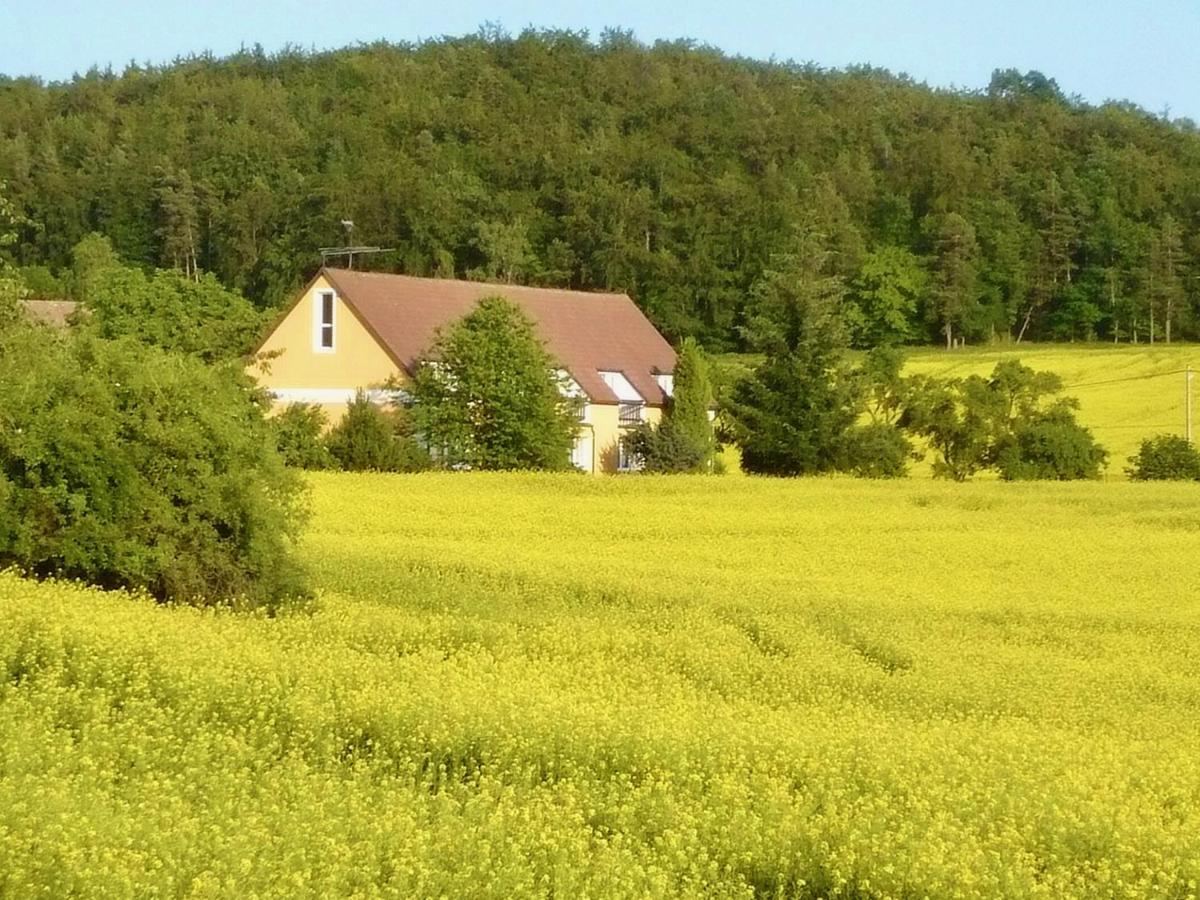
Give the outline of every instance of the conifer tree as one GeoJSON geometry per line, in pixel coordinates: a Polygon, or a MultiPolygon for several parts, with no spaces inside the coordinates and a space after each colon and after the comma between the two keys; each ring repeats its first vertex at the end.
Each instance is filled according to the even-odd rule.
{"type": "Polygon", "coordinates": [[[667,404],[662,421],[658,424],[644,423],[627,438],[629,450],[640,459],[642,471],[656,473],[709,472],[713,470],[716,445],[710,414],[713,403],[713,392],[707,360],[695,339],[687,338],[681,345],[674,374],[673,393],[667,404]]]}
{"type": "Polygon", "coordinates": [[[854,386],[840,365],[844,339],[838,311],[845,293],[840,277],[828,274],[829,254],[812,233],[799,234],[794,252],[775,258],[773,266],[756,285],[747,333],[767,358],[734,388],[728,407],[736,440],[742,450],[742,467],[753,474],[802,475],[831,471],[837,467],[844,433],[856,418],[854,386]]]}

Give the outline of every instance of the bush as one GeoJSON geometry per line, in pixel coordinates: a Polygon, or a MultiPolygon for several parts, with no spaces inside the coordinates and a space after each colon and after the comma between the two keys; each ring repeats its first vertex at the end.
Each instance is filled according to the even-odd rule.
{"type": "Polygon", "coordinates": [[[655,474],[680,473],[707,471],[707,453],[705,447],[694,440],[693,436],[676,426],[673,420],[668,417],[659,424],[643,423],[631,430],[624,438],[628,451],[639,459],[641,464],[640,471],[655,474]]]}
{"type": "Polygon", "coordinates": [[[302,484],[282,465],[256,389],[239,370],[214,368],[129,341],[72,338],[38,329],[15,329],[0,338],[0,568],[12,566],[34,576],[78,579],[106,588],[142,589],[159,599],[201,604],[224,602],[272,606],[304,592],[304,581],[290,549],[303,518],[302,484]]]}
{"type": "Polygon", "coordinates": [[[1125,470],[1130,478],[1136,480],[1200,480],[1200,450],[1184,438],[1176,435],[1159,435],[1142,442],[1138,453],[1129,460],[1131,465],[1125,470]]]}
{"type": "Polygon", "coordinates": [[[384,412],[360,389],[347,408],[346,414],[328,435],[325,444],[333,460],[341,469],[349,471],[411,472],[429,468],[429,457],[408,432],[406,419],[399,412],[384,412]]]}
{"type": "Polygon", "coordinates": [[[68,286],[59,278],[54,275],[48,267],[42,266],[26,266],[19,270],[20,277],[23,281],[29,297],[33,299],[60,300],[66,299],[69,294],[68,286]]]}
{"type": "Polygon", "coordinates": [[[275,435],[277,448],[288,466],[297,468],[318,470],[332,468],[334,460],[323,439],[327,419],[321,407],[312,404],[292,403],[271,420],[275,435]]]}
{"type": "Polygon", "coordinates": [[[1070,420],[1052,416],[1017,427],[1012,436],[996,453],[996,466],[1003,480],[1073,480],[1098,478],[1109,454],[1097,445],[1089,430],[1070,420]]]}
{"type": "Polygon", "coordinates": [[[851,426],[843,435],[842,457],[837,468],[859,477],[870,478],[885,478],[904,477],[907,473],[908,462],[912,453],[912,445],[899,428],[893,425],[880,422],[851,426]]]}
{"type": "Polygon", "coordinates": [[[108,266],[79,277],[89,279],[86,307],[91,312],[87,326],[102,338],[132,337],[159,348],[195,355],[207,362],[232,360],[249,353],[259,337],[265,317],[239,294],[223,287],[213,275],[207,273],[196,281],[170,270],[158,270],[148,276],[138,269],[108,266]]]}

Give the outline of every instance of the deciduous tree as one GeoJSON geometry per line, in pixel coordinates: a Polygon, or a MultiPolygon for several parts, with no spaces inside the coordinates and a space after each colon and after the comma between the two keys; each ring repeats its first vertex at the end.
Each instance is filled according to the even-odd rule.
{"type": "Polygon", "coordinates": [[[567,469],[578,426],[578,402],[565,394],[565,375],[539,339],[530,320],[517,305],[500,297],[484,298],[472,312],[439,334],[411,384],[413,423],[436,461],[441,466],[480,469],[567,469]]]}

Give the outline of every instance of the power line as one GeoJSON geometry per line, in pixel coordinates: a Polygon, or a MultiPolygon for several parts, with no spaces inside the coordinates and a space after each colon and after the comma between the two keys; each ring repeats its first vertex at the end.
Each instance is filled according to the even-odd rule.
{"type": "Polygon", "coordinates": [[[1099,424],[1101,425],[1083,423],[1090,429],[1150,429],[1154,428],[1159,429],[1172,429],[1178,427],[1177,424],[1160,424],[1156,425],[1146,424],[1099,424]]]}
{"type": "Polygon", "coordinates": [[[1180,369],[1170,371],[1134,376],[1097,381],[1062,385],[1064,390],[1082,387],[1098,386],[1153,379],[1178,375],[1186,373],[1187,369],[1180,369]]]}

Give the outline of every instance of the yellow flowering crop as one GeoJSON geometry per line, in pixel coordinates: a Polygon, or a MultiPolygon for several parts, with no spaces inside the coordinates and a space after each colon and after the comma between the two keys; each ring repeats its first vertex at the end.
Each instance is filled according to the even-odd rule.
{"type": "Polygon", "coordinates": [[[314,475],[314,520],[301,548],[321,589],[315,606],[274,618],[159,606],[130,596],[0,576],[0,896],[443,897],[1196,897],[1200,890],[1200,599],[1195,588],[1200,535],[1200,485],[860,482],[847,479],[802,480],[434,474],[413,476],[314,475]]]}

